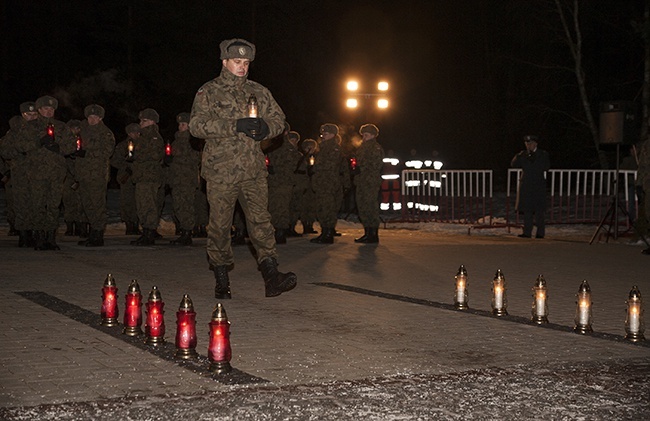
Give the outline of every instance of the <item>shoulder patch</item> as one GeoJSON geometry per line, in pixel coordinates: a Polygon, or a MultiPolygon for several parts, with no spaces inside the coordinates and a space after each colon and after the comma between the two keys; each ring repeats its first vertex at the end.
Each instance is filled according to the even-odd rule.
{"type": "Polygon", "coordinates": [[[201,88],[199,88],[196,94],[198,95],[202,95],[204,92],[204,90],[202,86],[201,88]]]}

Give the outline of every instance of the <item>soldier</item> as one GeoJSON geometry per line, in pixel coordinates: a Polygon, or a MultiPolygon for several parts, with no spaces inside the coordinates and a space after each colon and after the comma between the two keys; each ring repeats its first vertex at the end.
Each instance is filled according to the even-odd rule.
{"type": "Polygon", "coordinates": [[[19,138],[17,137],[25,134],[22,130],[26,123],[38,119],[38,113],[34,102],[25,102],[20,105],[21,116],[16,116],[10,120],[10,130],[0,142],[0,154],[9,164],[12,204],[11,208],[14,215],[14,223],[19,236],[18,247],[33,247],[33,222],[29,181],[28,167],[25,153],[20,152],[18,148],[19,138]]]}
{"type": "Polygon", "coordinates": [[[515,168],[522,168],[522,174],[519,195],[518,211],[523,212],[524,216],[524,223],[523,232],[517,237],[530,238],[532,234],[533,224],[533,219],[537,227],[536,238],[544,238],[545,234],[545,221],[544,216],[546,208],[546,185],[545,172],[549,170],[550,166],[550,162],[548,152],[538,149],[538,137],[533,135],[524,136],[525,148],[511,159],[511,166],[515,168]]]}
{"type": "Polygon", "coordinates": [[[162,184],[163,170],[162,166],[165,150],[164,141],[158,130],[159,115],[154,109],[146,108],[139,113],[141,133],[134,143],[133,159],[132,180],[135,185],[136,208],[139,220],[143,228],[143,233],[138,239],[131,242],[132,245],[151,245],[155,244],[156,229],[159,223],[160,212],[158,200],[159,190],[162,184]]]}
{"type": "Polygon", "coordinates": [[[140,136],[140,126],[136,123],[132,123],[124,127],[128,137],[117,144],[110,162],[112,166],[117,169],[116,179],[120,186],[120,216],[126,227],[125,235],[140,235],[143,233],[139,229],[135,198],[135,186],[131,178],[133,171],[133,160],[132,160],[134,144],[140,136]]]}
{"type": "Polygon", "coordinates": [[[81,142],[78,146],[75,161],[75,174],[78,180],[83,212],[90,225],[90,232],[87,240],[77,243],[89,247],[104,246],[104,232],[107,219],[106,199],[108,182],[110,178],[110,159],[114,151],[115,145],[114,133],[102,122],[106,111],[99,105],[93,104],[87,106],[83,112],[87,119],[82,122],[81,135],[81,142]]]}
{"type": "Polygon", "coordinates": [[[277,270],[277,255],[273,228],[268,210],[268,189],[264,155],[258,142],[279,135],[284,127],[285,116],[268,89],[257,83],[247,79],[250,62],[254,59],[255,46],[249,42],[241,39],[224,40],[220,45],[222,65],[220,76],[202,85],[195,96],[190,121],[190,130],[193,135],[206,140],[202,160],[202,176],[207,180],[207,194],[210,207],[210,217],[207,248],[208,258],[216,280],[215,297],[219,299],[231,298],[228,268],[234,261],[230,234],[235,203],[239,200],[245,213],[250,237],[257,252],[257,261],[265,283],[265,295],[270,298],[295,288],[298,279],[293,272],[282,273],[277,270]]]}
{"type": "Polygon", "coordinates": [[[336,233],[335,229],[339,210],[343,199],[343,190],[349,187],[350,180],[348,165],[341,152],[340,147],[341,140],[338,125],[328,123],[321,126],[320,135],[319,151],[315,157],[315,162],[313,166],[312,184],[318,205],[317,216],[323,232],[318,236],[309,241],[313,243],[331,244],[336,233]]]}
{"type": "Polygon", "coordinates": [[[354,181],[356,188],[356,202],[359,218],[364,227],[364,235],[354,240],[358,243],[379,243],[378,230],[380,221],[378,197],[382,181],[381,175],[383,166],[384,150],[377,140],[379,129],[373,124],[363,124],[359,131],[362,137],[362,143],[356,153],[356,167],[354,171],[354,181]]]}
{"type": "Polygon", "coordinates": [[[180,237],[170,243],[178,245],[192,245],[192,230],[195,224],[195,199],[196,191],[200,186],[199,182],[200,178],[199,169],[201,153],[192,147],[189,125],[190,113],[179,113],[176,118],[178,125],[178,130],[175,134],[171,155],[171,162],[168,158],[169,170],[169,177],[174,213],[180,225],[180,237]]]}
{"type": "MultiPolygon", "coordinates": [[[[75,166],[76,150],[74,154],[65,155],[67,173],[64,182],[62,196],[63,207],[64,209],[63,215],[66,226],[65,236],[69,236],[76,235],[86,239],[88,232],[87,221],[83,215],[81,201],[78,190],[79,184],[75,176],[75,166]]],[[[73,118],[66,123],[77,140],[77,147],[80,143],[81,121],[73,118]]]]}
{"type": "Polygon", "coordinates": [[[61,203],[63,184],[67,170],[64,156],[73,153],[76,149],[76,140],[67,126],[62,122],[54,118],[55,111],[58,106],[58,101],[50,96],[41,96],[35,103],[39,115],[37,119],[26,122],[22,127],[21,133],[18,137],[18,151],[26,153],[30,187],[31,209],[33,213],[34,242],[36,250],[60,250],[56,242],[56,233],[59,223],[59,207],[61,203]]]}
{"type": "Polygon", "coordinates": [[[286,238],[290,231],[294,231],[291,221],[291,210],[290,206],[296,177],[295,171],[298,164],[302,157],[301,153],[295,148],[293,143],[290,139],[299,139],[299,135],[296,131],[291,131],[281,138],[281,142],[269,151],[267,155],[269,160],[268,175],[269,197],[269,211],[271,215],[271,222],[275,230],[275,239],[277,244],[286,244],[286,238]]]}
{"type": "Polygon", "coordinates": [[[312,186],[311,179],[313,172],[314,157],[318,151],[318,143],[313,139],[305,139],[300,144],[300,149],[303,156],[297,167],[296,173],[297,177],[294,199],[298,210],[298,219],[300,219],[303,229],[301,234],[316,234],[313,225],[317,217],[317,204],[312,186]]]}

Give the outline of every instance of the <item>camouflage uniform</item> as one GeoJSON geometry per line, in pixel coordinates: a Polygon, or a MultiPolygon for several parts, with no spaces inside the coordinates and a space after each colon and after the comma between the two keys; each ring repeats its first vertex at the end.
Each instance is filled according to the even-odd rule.
{"type": "Polygon", "coordinates": [[[276,235],[276,242],[281,243],[286,243],[286,237],[289,230],[293,228],[291,224],[291,210],[290,205],[293,192],[296,181],[296,175],[294,172],[303,155],[295,148],[287,138],[282,138],[281,143],[267,154],[269,161],[268,175],[269,197],[269,210],[271,214],[271,222],[275,229],[276,235]]]}
{"type": "Polygon", "coordinates": [[[270,297],[277,296],[296,287],[296,275],[290,272],[285,274],[277,270],[276,250],[273,228],[268,210],[268,196],[267,173],[264,156],[258,141],[276,136],[282,132],[285,124],[285,115],[267,88],[247,78],[248,66],[255,56],[255,46],[244,39],[224,40],[220,45],[223,66],[218,77],[206,83],[198,90],[193,103],[189,127],[193,135],[206,141],[203,151],[201,173],[207,184],[207,194],[210,207],[210,219],[208,230],[207,253],[216,280],[215,298],[230,298],[230,286],[227,267],[234,262],[231,240],[231,228],[235,204],[239,200],[245,213],[249,236],[256,250],[258,265],[265,282],[265,296],[270,297]],[[248,105],[256,98],[256,115],[251,115],[248,105]]]}
{"type": "MultiPolygon", "coordinates": [[[[87,219],[83,214],[80,195],[78,189],[78,183],[74,173],[75,169],[75,162],[76,154],[71,154],[65,156],[67,170],[62,192],[63,214],[67,229],[64,235],[68,236],[73,235],[77,235],[88,236],[85,228],[87,224],[87,219]]],[[[81,121],[77,120],[70,120],[67,124],[73,133],[77,141],[81,142],[79,132],[81,128],[81,121]]]]}
{"type": "Polygon", "coordinates": [[[133,165],[131,180],[135,185],[136,208],[139,220],[143,228],[150,231],[152,237],[159,223],[159,210],[158,196],[162,181],[163,173],[162,162],[164,155],[164,141],[158,130],[158,125],[155,124],[142,128],[140,137],[134,140],[133,165]]]}
{"type": "Polygon", "coordinates": [[[24,210],[28,201],[28,192],[26,182],[26,175],[24,172],[24,165],[20,168],[19,163],[24,163],[24,156],[16,152],[15,145],[15,137],[16,131],[24,121],[21,116],[15,116],[10,119],[10,130],[0,140],[0,178],[4,184],[7,214],[7,220],[10,225],[10,230],[13,229],[21,230],[20,226],[22,221],[17,225],[17,220],[25,216],[16,214],[24,210]],[[14,190],[14,178],[22,175],[25,177],[17,183],[25,182],[24,186],[26,190],[22,196],[25,199],[20,210],[13,197],[18,195],[14,190]]]}
{"type": "Polygon", "coordinates": [[[333,138],[319,142],[319,150],[315,157],[315,163],[313,167],[312,184],[318,206],[317,217],[322,229],[321,235],[310,242],[331,242],[331,238],[334,234],[339,211],[343,200],[343,190],[350,187],[349,167],[340,149],[340,137],[337,133],[333,138]],[[320,241],[325,237],[326,241],[320,241]]]}
{"type": "MultiPolygon", "coordinates": [[[[133,172],[133,164],[127,160],[128,156],[128,150],[129,140],[133,141],[132,137],[128,137],[116,145],[115,150],[110,162],[117,170],[116,178],[120,186],[120,213],[121,219],[126,225],[126,235],[138,234],[138,220],[135,197],[135,186],[131,179],[133,172]]],[[[137,134],[141,130],[138,125],[137,134]]],[[[135,122],[133,127],[137,126],[135,122]]]]}
{"type": "Polygon", "coordinates": [[[115,149],[115,138],[111,130],[101,120],[93,126],[84,119],[81,130],[82,148],[75,159],[75,175],[79,183],[79,191],[82,203],[83,212],[91,226],[91,231],[87,245],[103,245],[103,233],[107,220],[106,198],[108,181],[110,180],[110,159],[115,149]]]}
{"type": "Polygon", "coordinates": [[[182,234],[186,233],[191,243],[191,232],[195,224],[195,199],[196,191],[199,187],[199,168],[201,153],[192,147],[190,141],[190,131],[176,131],[172,149],[172,155],[173,159],[169,165],[168,174],[168,182],[171,188],[171,192],[173,203],[174,215],[178,219],[182,234]]]}
{"type": "Polygon", "coordinates": [[[377,141],[376,137],[371,139],[363,141],[356,153],[356,162],[357,166],[354,177],[354,181],[356,188],[356,201],[359,218],[365,228],[378,228],[380,223],[378,197],[382,181],[381,174],[383,166],[384,151],[382,147],[377,141]]]}

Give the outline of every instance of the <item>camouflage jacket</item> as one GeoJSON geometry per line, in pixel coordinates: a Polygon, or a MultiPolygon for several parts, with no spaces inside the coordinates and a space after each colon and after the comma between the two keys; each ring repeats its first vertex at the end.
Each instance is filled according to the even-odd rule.
{"type": "Polygon", "coordinates": [[[173,159],[169,167],[168,180],[170,185],[187,184],[192,182],[197,188],[199,184],[199,169],[201,156],[201,152],[193,148],[190,141],[191,137],[189,131],[177,131],[175,134],[175,139],[172,145],[172,155],[173,159]]]}
{"type": "Polygon", "coordinates": [[[76,148],[76,139],[66,124],[56,119],[39,116],[36,120],[27,121],[21,126],[16,135],[15,144],[18,151],[27,155],[26,164],[29,168],[30,177],[37,179],[50,179],[57,176],[63,171],[64,175],[67,170],[66,164],[64,156],[75,152],[76,148]],[[46,148],[41,145],[41,138],[47,135],[48,124],[52,124],[54,129],[54,140],[59,148],[58,152],[46,148]]]}
{"type": "Polygon", "coordinates": [[[269,159],[269,177],[268,181],[269,185],[284,185],[291,186],[296,183],[296,176],[295,172],[302,158],[302,154],[292,145],[290,141],[283,139],[279,147],[275,148],[267,154],[269,159]]]}
{"type": "Polygon", "coordinates": [[[87,119],[81,122],[81,147],[85,152],[84,157],[76,156],[74,174],[78,180],[86,180],[101,177],[107,182],[110,178],[110,167],[109,162],[115,147],[115,139],[111,130],[101,121],[97,124],[93,126],[89,125],[87,119]]]}
{"type": "Polygon", "coordinates": [[[319,191],[338,190],[341,186],[345,189],[350,188],[351,183],[348,163],[341,151],[338,142],[338,136],[334,138],[320,142],[318,152],[315,156],[315,162],[313,168],[312,185],[315,191],[319,191]]]}
{"type": "Polygon", "coordinates": [[[238,77],[223,67],[220,76],[206,83],[197,91],[192,107],[189,127],[193,136],[207,140],[203,150],[201,174],[206,180],[230,184],[266,175],[265,160],[259,143],[245,135],[236,131],[236,120],[247,117],[247,102],[250,95],[254,93],[258,101],[258,115],[268,124],[270,132],[267,138],[272,138],[280,134],[284,128],[285,115],[267,88],[244,77],[238,77]]]}
{"type": "Polygon", "coordinates": [[[356,152],[356,157],[357,173],[354,178],[355,185],[377,186],[381,185],[382,180],[381,176],[383,165],[384,152],[382,146],[378,143],[376,139],[371,139],[363,142],[356,152]]]}
{"type": "Polygon", "coordinates": [[[143,182],[156,183],[162,182],[163,174],[162,162],[165,151],[165,146],[163,138],[159,133],[157,124],[142,128],[140,137],[134,140],[133,163],[133,175],[130,177],[133,183],[143,182]]]}

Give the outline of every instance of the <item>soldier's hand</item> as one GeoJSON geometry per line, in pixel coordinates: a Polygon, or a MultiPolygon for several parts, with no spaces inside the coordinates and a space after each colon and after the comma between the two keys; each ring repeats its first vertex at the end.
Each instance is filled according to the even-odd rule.
{"type": "Polygon", "coordinates": [[[40,142],[41,146],[45,146],[49,144],[54,143],[54,139],[50,136],[48,135],[46,135],[40,138],[40,142]]]}
{"type": "Polygon", "coordinates": [[[86,155],[86,150],[82,149],[76,151],[75,155],[80,158],[84,158],[86,155]]]}
{"type": "Polygon", "coordinates": [[[172,163],[173,159],[173,156],[169,155],[166,155],[163,160],[164,164],[167,166],[168,166],[172,163]]]}
{"type": "Polygon", "coordinates": [[[42,146],[52,152],[59,154],[58,153],[60,152],[60,148],[58,144],[53,141],[42,146]]]}
{"type": "Polygon", "coordinates": [[[266,123],[264,119],[257,119],[259,123],[259,127],[252,136],[254,140],[259,141],[260,141],[264,139],[269,135],[270,131],[268,124],[266,123]]]}
{"type": "Polygon", "coordinates": [[[244,118],[236,120],[236,128],[237,132],[243,133],[247,136],[253,138],[254,134],[260,127],[259,119],[255,118],[244,118]]]}

